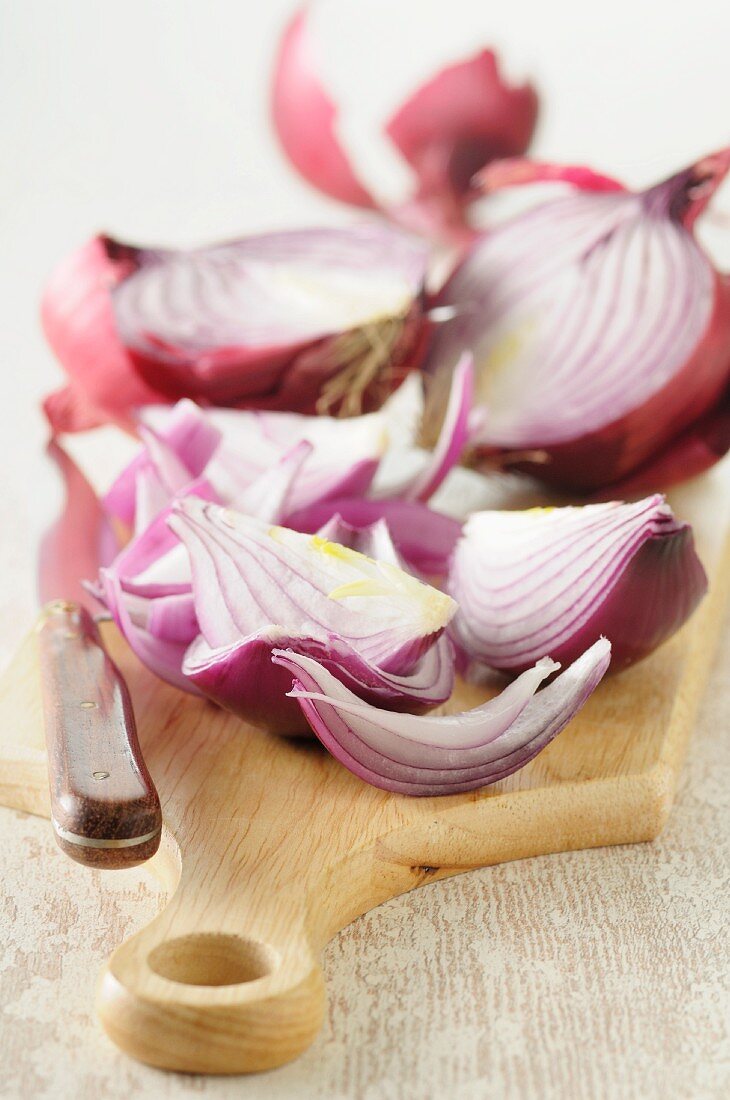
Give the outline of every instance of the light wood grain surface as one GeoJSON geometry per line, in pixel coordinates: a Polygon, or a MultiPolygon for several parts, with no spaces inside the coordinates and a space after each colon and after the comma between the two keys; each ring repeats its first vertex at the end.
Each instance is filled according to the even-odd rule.
{"type": "Polygon", "coordinates": [[[262,1076],[217,1080],[159,1073],[126,1059],[104,1036],[91,1014],[90,978],[118,941],[147,922],[162,901],[148,872],[132,871],[102,875],[65,861],[55,847],[46,821],[0,810],[0,902],[2,906],[0,1096],[46,1100],[127,1100],[129,1096],[283,1098],[514,1098],[698,1099],[727,1096],[730,1085],[727,900],[730,853],[730,742],[730,631],[726,628],[670,822],[654,844],[562,854],[499,866],[431,885],[382,906],[340,933],[325,951],[324,966],[330,997],[325,1027],[315,1043],[296,1063],[262,1076]]]}

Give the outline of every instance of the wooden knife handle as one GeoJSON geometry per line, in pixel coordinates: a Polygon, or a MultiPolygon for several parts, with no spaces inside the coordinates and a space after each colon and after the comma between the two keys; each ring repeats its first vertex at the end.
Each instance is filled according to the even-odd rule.
{"type": "Polygon", "coordinates": [[[38,628],[52,818],[56,841],[65,853],[82,864],[107,869],[130,867],[149,859],[159,847],[162,819],[159,798],[140,751],[129,693],[122,676],[104,649],[97,627],[88,612],[78,604],[59,600],[45,605],[38,628]]]}

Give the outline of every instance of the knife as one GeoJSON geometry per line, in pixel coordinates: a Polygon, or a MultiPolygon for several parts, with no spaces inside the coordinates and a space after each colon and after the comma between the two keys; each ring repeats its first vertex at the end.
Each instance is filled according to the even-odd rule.
{"type": "Polygon", "coordinates": [[[162,819],[159,798],[141,753],[130,696],[122,674],[106,652],[92,612],[93,601],[80,583],[83,578],[95,579],[99,566],[108,562],[116,547],[115,536],[92,487],[60,444],[52,440],[46,451],[62,475],[67,495],[63,512],[41,540],[38,563],[38,589],[43,606],[37,628],[48,762],[52,825],[58,845],[69,857],[88,866],[109,869],[132,867],[152,857],[160,844],[162,819]]]}

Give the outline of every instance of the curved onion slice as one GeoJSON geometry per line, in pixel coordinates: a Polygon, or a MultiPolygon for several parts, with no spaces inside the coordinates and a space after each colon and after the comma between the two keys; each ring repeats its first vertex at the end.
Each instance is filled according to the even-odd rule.
{"type": "MultiPolygon", "coordinates": [[[[147,527],[132,538],[107,567],[99,570],[97,585],[92,590],[97,599],[106,606],[133,651],[143,663],[161,678],[183,690],[197,693],[197,689],[182,672],[182,664],[187,649],[199,632],[192,591],[192,583],[188,555],[166,523],[171,510],[169,504],[147,527]]],[[[187,486],[183,493],[210,500],[212,488],[202,479],[187,486]]]]}
{"type": "Polygon", "coordinates": [[[329,95],[317,67],[318,42],[306,9],[297,12],[283,35],[274,70],[272,93],[272,117],[283,148],[296,169],[317,188],[336,199],[366,208],[385,204],[387,214],[430,234],[459,239],[465,232],[465,212],[470,198],[472,175],[489,160],[523,152],[529,143],[537,117],[537,96],[531,85],[510,86],[500,74],[495,53],[484,49],[467,58],[448,65],[419,86],[402,104],[396,105],[384,128],[385,136],[406,175],[414,179],[409,193],[378,201],[358,177],[341,142],[342,125],[340,105],[329,95]]]}
{"type": "MultiPolygon", "coordinates": [[[[216,493],[205,478],[199,478],[176,490],[170,483],[174,476],[174,462],[168,454],[157,454],[158,464],[166,466],[168,482],[164,490],[169,492],[159,513],[154,515],[106,568],[100,571],[98,588],[93,589],[96,598],[106,605],[136,654],[162,678],[185,690],[198,691],[192,682],[181,670],[187,648],[199,633],[192,589],[192,577],[188,554],[168,525],[172,505],[176,499],[187,496],[202,500],[217,501],[216,493]]],[[[310,450],[309,445],[302,440],[271,469],[251,484],[241,498],[240,504],[267,522],[279,522],[292,482],[310,450]]],[[[146,475],[157,470],[141,466],[137,471],[137,484],[147,486],[146,475]]],[[[164,453],[166,447],[157,439],[155,447],[164,453]]],[[[142,519],[143,511],[138,504],[136,520],[142,519]]]]}
{"type": "Polygon", "coordinates": [[[521,672],[545,653],[562,663],[570,662],[603,634],[612,644],[612,671],[646,656],[684,623],[707,590],[707,578],[694,549],[691,527],[675,520],[663,497],[657,495],[633,504],[612,503],[514,512],[480,512],[470,517],[455,551],[447,587],[460,606],[451,628],[458,645],[472,660],[506,671],[521,672]]]}
{"type": "MultiPolygon", "coordinates": [[[[730,168],[730,148],[641,193],[596,189],[592,178],[565,171],[564,178],[584,189],[544,202],[480,238],[439,294],[438,304],[453,307],[457,314],[437,328],[430,368],[449,367],[466,347],[474,352],[477,371],[477,405],[487,405],[489,417],[474,421],[474,443],[497,462],[527,470],[540,479],[584,490],[613,484],[650,462],[724,400],[730,377],[730,279],[719,276],[692,235],[692,224],[730,168]]],[[[514,179],[503,182],[524,182],[525,166],[516,166],[514,179]]]]}
{"type": "Polygon", "coordinates": [[[398,793],[428,796],[450,794],[482,787],[517,771],[542,750],[569,723],[602,678],[610,662],[610,644],[602,638],[542,691],[534,695],[541,682],[560,666],[546,658],[505,688],[498,697],[468,712],[447,716],[422,716],[395,714],[364,703],[313,658],[290,651],[276,650],[273,660],[289,672],[294,680],[292,693],[318,738],[342,764],[362,779],[378,787],[398,793]]]}
{"type": "Polygon", "coordinates": [[[454,687],[454,655],[451,640],[443,634],[425,653],[406,677],[389,673],[361,656],[344,638],[331,633],[325,641],[270,626],[228,645],[212,647],[200,635],[189,648],[182,666],[183,673],[193,686],[215,702],[249,722],[272,733],[293,736],[310,733],[300,710],[288,695],[292,677],[271,662],[272,652],[280,646],[291,647],[316,659],[336,676],[338,680],[364,700],[396,712],[422,713],[446,701],[454,687]]]}
{"type": "MultiPolygon", "coordinates": [[[[89,418],[127,418],[133,407],[189,396],[208,404],[353,414],[379,405],[397,383],[423,356],[427,326],[422,303],[428,254],[425,244],[386,224],[372,223],[348,228],[310,229],[267,234],[188,251],[132,248],[105,237],[95,239],[62,265],[52,278],[43,299],[42,316],[47,337],[79,393],[90,403],[89,418]]],[[[48,410],[59,417],[58,430],[85,426],[83,410],[76,417],[57,395],[48,410]]]]}

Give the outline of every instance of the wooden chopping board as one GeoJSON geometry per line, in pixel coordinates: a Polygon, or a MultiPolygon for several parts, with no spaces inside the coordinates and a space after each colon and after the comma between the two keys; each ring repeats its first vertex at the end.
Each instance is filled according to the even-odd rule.
{"type": "MultiPolygon", "coordinates": [[[[118,948],[103,969],[96,1007],[105,1030],[122,1049],[151,1065],[191,1072],[232,1073],[270,1069],[295,1057],[312,1042],[322,1022],[326,997],[319,955],[329,938],[361,913],[413,887],[472,868],[557,851],[649,840],[657,836],[668,816],[688,736],[713,655],[728,586],[730,499],[727,464],[671,496],[676,513],[694,524],[699,551],[710,578],[710,594],[681,633],[644,663],[602,683],[576,720],[530,765],[497,785],[464,795],[419,799],[392,795],[364,785],[315,744],[277,739],[250,728],[207,703],[190,698],[154,679],[133,657],[112,626],[105,627],[105,640],[131,688],[144,754],[161,797],[165,821],[163,844],[153,863],[172,898],[155,920],[118,948]]],[[[0,684],[0,803],[36,814],[49,815],[45,752],[35,640],[31,634],[0,684]]],[[[449,707],[456,710],[483,700],[485,691],[462,685],[449,707]]]]}

